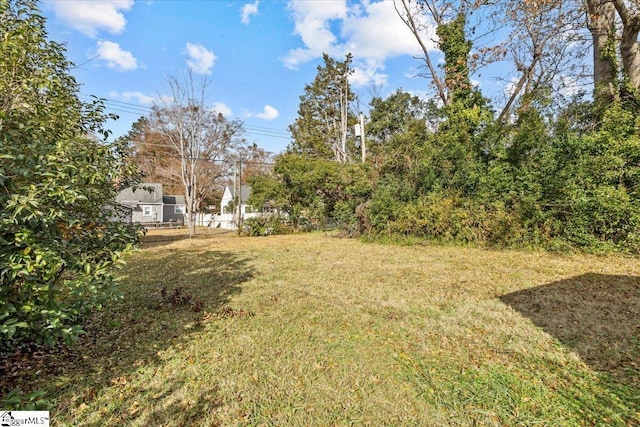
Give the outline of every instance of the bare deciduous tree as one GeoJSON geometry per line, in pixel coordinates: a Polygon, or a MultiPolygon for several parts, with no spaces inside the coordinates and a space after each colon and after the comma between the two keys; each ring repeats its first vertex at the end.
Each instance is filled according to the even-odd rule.
{"type": "Polygon", "coordinates": [[[512,29],[503,47],[506,60],[510,61],[518,75],[513,85],[507,100],[499,115],[499,120],[504,121],[508,117],[515,102],[519,97],[524,103],[528,102],[529,96],[536,88],[547,87],[559,94],[568,89],[562,87],[567,80],[578,81],[584,74],[583,65],[584,49],[579,48],[576,42],[580,40],[581,36],[577,29],[581,18],[578,10],[571,3],[564,0],[505,0],[500,6],[505,12],[502,22],[504,26],[512,29]]]}
{"type": "Polygon", "coordinates": [[[199,210],[201,203],[220,183],[220,178],[226,176],[234,152],[247,143],[242,137],[243,127],[241,121],[228,121],[223,115],[212,110],[206,104],[208,84],[205,78],[197,82],[190,71],[181,78],[174,75],[168,77],[169,98],[165,97],[158,104],[154,105],[150,120],[150,127],[158,134],[178,162],[167,162],[173,174],[178,176],[183,186],[189,221],[189,234],[191,238],[195,233],[196,214],[199,210]]]}

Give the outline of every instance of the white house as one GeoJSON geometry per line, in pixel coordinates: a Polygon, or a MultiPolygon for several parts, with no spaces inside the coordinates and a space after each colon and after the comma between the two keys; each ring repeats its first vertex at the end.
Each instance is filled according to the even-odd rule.
{"type": "Polygon", "coordinates": [[[210,226],[218,228],[231,229],[237,229],[238,225],[240,219],[244,220],[259,216],[261,212],[256,212],[248,202],[251,192],[251,186],[243,185],[240,190],[240,209],[238,209],[237,202],[238,199],[235,194],[237,189],[233,187],[226,186],[220,204],[220,213],[214,216],[211,221],[210,226]]]}

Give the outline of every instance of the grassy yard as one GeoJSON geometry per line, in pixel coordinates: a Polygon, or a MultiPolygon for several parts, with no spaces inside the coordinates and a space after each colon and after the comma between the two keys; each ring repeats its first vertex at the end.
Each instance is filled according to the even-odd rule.
{"type": "Polygon", "coordinates": [[[231,234],[213,234],[190,240],[184,237],[184,230],[150,231],[142,250],[131,257],[120,278],[126,298],[93,318],[86,335],[74,348],[19,361],[26,369],[14,370],[10,380],[24,390],[46,389],[51,405],[53,425],[135,425],[139,426],[234,425],[301,425],[542,426],[640,426],[640,259],[428,246],[399,247],[368,244],[324,234],[243,238],[231,234]]]}

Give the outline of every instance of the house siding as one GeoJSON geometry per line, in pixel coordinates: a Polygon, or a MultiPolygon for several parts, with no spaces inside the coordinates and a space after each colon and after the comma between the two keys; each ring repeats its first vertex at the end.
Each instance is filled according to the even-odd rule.
{"type": "Polygon", "coordinates": [[[179,222],[184,224],[186,219],[186,204],[184,196],[174,195],[164,195],[163,198],[163,214],[164,222],[179,222]],[[183,213],[176,213],[176,208],[180,208],[183,213]]]}
{"type": "Polygon", "coordinates": [[[184,196],[178,195],[163,195],[162,184],[156,183],[145,183],[137,186],[137,188],[132,187],[126,188],[120,191],[116,199],[117,203],[132,210],[130,217],[120,219],[129,222],[147,223],[170,222],[185,222],[185,215],[181,213],[176,213],[176,207],[181,207],[184,212],[185,202],[184,196]]]}
{"type": "Polygon", "coordinates": [[[161,204],[141,204],[132,210],[132,221],[135,222],[145,223],[156,222],[163,222],[163,209],[161,204]],[[151,206],[151,215],[145,215],[144,208],[146,206],[151,206]]]}

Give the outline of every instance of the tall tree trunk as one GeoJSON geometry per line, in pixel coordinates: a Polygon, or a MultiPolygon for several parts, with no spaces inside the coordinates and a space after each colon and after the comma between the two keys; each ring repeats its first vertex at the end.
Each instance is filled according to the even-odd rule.
{"type": "Polygon", "coordinates": [[[629,83],[634,90],[640,88],[640,48],[638,44],[638,35],[640,31],[640,12],[631,12],[623,0],[615,0],[614,5],[621,19],[623,26],[620,44],[620,51],[625,75],[629,78],[629,83]]]}
{"type": "MultiPolygon", "coordinates": [[[[443,104],[448,105],[451,103],[451,98],[448,92],[445,84],[442,80],[433,61],[426,45],[420,33],[420,28],[413,15],[410,4],[410,0],[401,0],[403,11],[399,10],[395,1],[394,2],[394,7],[398,15],[410,30],[420,46],[424,56],[423,59],[435,86],[439,97],[443,104]]],[[[440,25],[442,22],[431,5],[427,4],[437,25],[440,25]]]]}
{"type": "Polygon", "coordinates": [[[348,159],[347,154],[347,149],[346,145],[348,129],[348,102],[349,86],[348,79],[349,78],[345,77],[345,86],[344,95],[341,90],[340,101],[340,108],[341,112],[340,117],[341,154],[341,159],[339,159],[339,162],[346,163],[348,159]]]}
{"type": "Polygon", "coordinates": [[[587,9],[589,14],[588,21],[588,28],[592,36],[593,44],[594,84],[594,96],[596,101],[603,102],[611,101],[615,94],[614,82],[616,66],[615,62],[615,56],[606,53],[608,43],[614,34],[615,28],[615,6],[610,2],[604,2],[601,0],[586,0],[587,9]]]}

